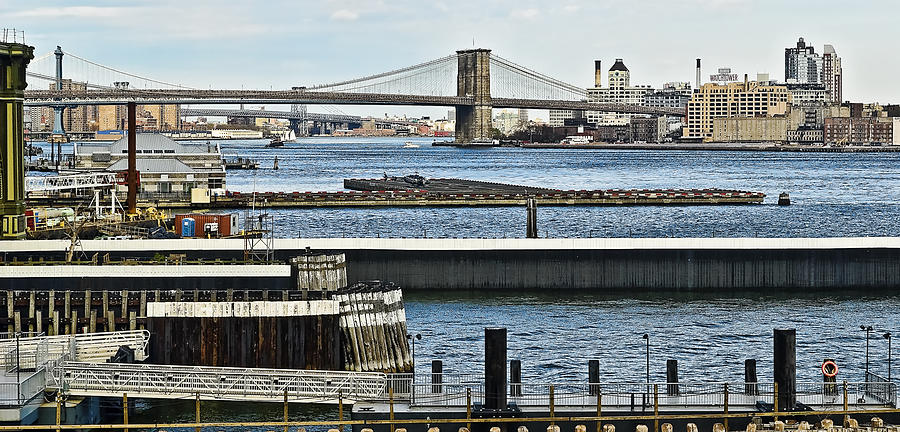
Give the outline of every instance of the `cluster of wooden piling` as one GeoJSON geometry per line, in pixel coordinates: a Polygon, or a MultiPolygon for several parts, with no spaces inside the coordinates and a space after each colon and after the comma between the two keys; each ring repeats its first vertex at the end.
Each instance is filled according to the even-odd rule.
{"type": "Polygon", "coordinates": [[[307,254],[290,259],[292,278],[297,281],[297,289],[301,291],[320,291],[331,292],[336,291],[347,286],[346,265],[345,255],[341,253],[332,255],[307,253],[307,254]]]}
{"type": "Polygon", "coordinates": [[[147,303],[152,302],[176,302],[261,301],[272,300],[279,301],[298,300],[309,296],[306,291],[258,290],[228,290],[223,291],[211,290],[148,290],[94,291],[90,290],[76,291],[11,291],[0,291],[0,326],[4,325],[8,332],[36,332],[51,335],[88,333],[108,331],[146,329],[147,303]]]}
{"type": "Polygon", "coordinates": [[[366,371],[403,372],[412,370],[412,359],[410,355],[405,312],[401,290],[392,285],[372,284],[356,284],[332,297],[339,302],[341,335],[345,361],[344,368],[349,371],[366,371]]]}

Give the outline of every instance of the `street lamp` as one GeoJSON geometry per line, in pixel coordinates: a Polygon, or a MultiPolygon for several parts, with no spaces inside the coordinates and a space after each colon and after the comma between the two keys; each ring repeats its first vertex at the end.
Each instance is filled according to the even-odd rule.
{"type": "Polygon", "coordinates": [[[873,327],[870,325],[868,326],[864,325],[860,325],[860,329],[866,332],[866,348],[865,355],[866,353],[865,366],[865,382],[869,382],[869,336],[871,331],[873,331],[873,327]]]}
{"type": "Polygon", "coordinates": [[[892,356],[892,351],[891,346],[892,336],[890,332],[887,332],[882,335],[888,342],[888,374],[887,376],[888,382],[891,382],[892,356]]]}
{"type": "Polygon", "coordinates": [[[420,340],[422,339],[422,335],[418,333],[413,336],[412,334],[408,334],[406,335],[407,339],[411,340],[412,351],[413,371],[412,371],[414,376],[415,372],[415,342],[416,340],[420,340]]]}

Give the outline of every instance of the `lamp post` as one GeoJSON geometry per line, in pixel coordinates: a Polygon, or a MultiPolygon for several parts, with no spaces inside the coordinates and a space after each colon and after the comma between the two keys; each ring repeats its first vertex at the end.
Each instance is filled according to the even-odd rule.
{"type": "Polygon", "coordinates": [[[888,374],[887,376],[888,382],[891,382],[892,356],[892,351],[891,346],[892,336],[890,332],[887,332],[882,335],[888,342],[888,374]]]}
{"type": "Polygon", "coordinates": [[[869,381],[869,340],[870,332],[873,331],[873,327],[871,325],[867,326],[862,324],[860,327],[861,330],[866,332],[866,340],[865,363],[865,377],[864,381],[867,382],[869,381]]]}
{"type": "Polygon", "coordinates": [[[414,335],[410,334],[406,335],[407,339],[411,340],[412,354],[413,368],[412,372],[414,376],[415,374],[415,342],[417,339],[420,340],[422,339],[422,335],[418,333],[414,335]]]}

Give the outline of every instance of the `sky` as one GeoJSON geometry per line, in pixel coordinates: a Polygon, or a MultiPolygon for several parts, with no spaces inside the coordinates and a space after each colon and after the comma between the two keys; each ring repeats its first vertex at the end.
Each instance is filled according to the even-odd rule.
{"type": "MultiPolygon", "coordinates": [[[[22,29],[38,56],[61,45],[65,51],[118,69],[197,88],[283,88],[349,79],[391,70],[452,54],[455,50],[475,47],[488,48],[506,59],[580,87],[593,86],[593,61],[599,58],[607,69],[619,57],[631,70],[632,84],[659,86],[668,81],[694,81],[694,58],[702,58],[704,80],[719,67],[730,67],[738,75],[768,72],[773,79],[783,79],[784,48],[794,45],[800,36],[821,52],[824,44],[833,44],[843,63],[845,99],[861,102],[900,103],[900,57],[893,53],[900,31],[895,21],[900,14],[900,2],[893,0],[791,0],[542,0],[434,0],[430,1],[336,0],[313,1],[111,0],[0,0],[0,27],[22,29]]],[[[345,112],[357,114],[446,113],[446,109],[395,107],[340,107],[345,112]]]]}

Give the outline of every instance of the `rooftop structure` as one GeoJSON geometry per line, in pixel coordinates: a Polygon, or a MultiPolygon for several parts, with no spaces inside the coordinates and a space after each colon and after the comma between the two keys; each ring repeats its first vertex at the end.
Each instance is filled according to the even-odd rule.
{"type": "MultiPolygon", "coordinates": [[[[137,134],[136,168],[140,173],[140,192],[187,193],[193,188],[210,189],[223,189],[225,185],[225,170],[218,144],[181,142],[177,142],[165,136],[156,134],[137,134]]],[[[127,137],[111,142],[79,143],[75,145],[75,168],[80,170],[120,172],[127,169],[127,137]]]]}

